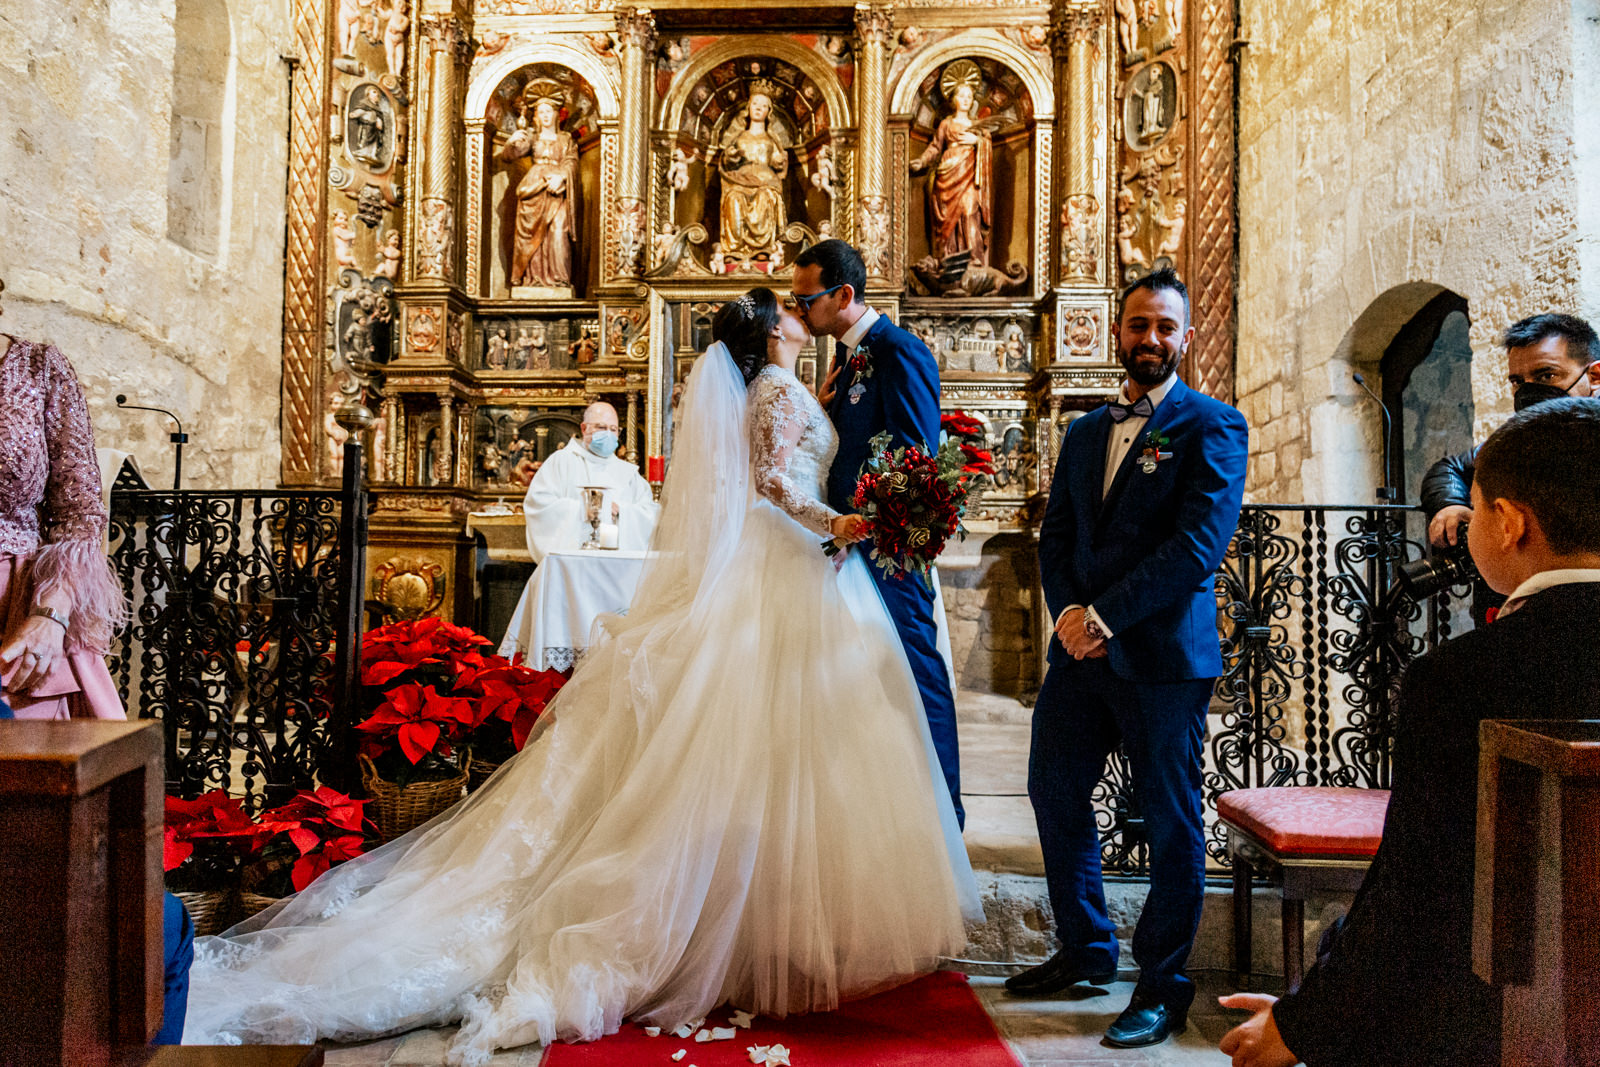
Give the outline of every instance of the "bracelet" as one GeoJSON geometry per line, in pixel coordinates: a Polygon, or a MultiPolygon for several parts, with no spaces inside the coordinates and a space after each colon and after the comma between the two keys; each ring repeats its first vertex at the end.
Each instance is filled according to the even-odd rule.
{"type": "Polygon", "coordinates": [[[70,616],[51,607],[43,605],[37,605],[32,608],[30,615],[47,618],[59,624],[66,632],[69,628],[70,616]]]}

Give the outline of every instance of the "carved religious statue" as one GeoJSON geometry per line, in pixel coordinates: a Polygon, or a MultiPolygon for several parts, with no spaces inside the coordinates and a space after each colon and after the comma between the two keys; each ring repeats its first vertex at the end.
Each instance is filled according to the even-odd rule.
{"type": "Polygon", "coordinates": [[[947,66],[940,80],[942,94],[952,107],[951,114],[941,120],[927,149],[909,165],[914,175],[932,167],[928,182],[929,240],[932,253],[941,260],[963,253],[970,253],[972,266],[989,265],[989,234],[991,221],[993,174],[992,124],[975,120],[973,114],[982,76],[976,64],[969,60],[956,60],[947,66]]]}
{"type": "Polygon", "coordinates": [[[529,83],[523,94],[523,115],[518,119],[517,130],[497,152],[495,158],[507,162],[527,158],[529,165],[514,189],[517,202],[509,284],[515,288],[570,289],[573,282],[573,256],[578,204],[578,151],[573,137],[559,127],[561,108],[565,102],[563,88],[553,81],[541,80],[529,83]]]}
{"type": "Polygon", "coordinates": [[[771,85],[763,80],[754,81],[743,118],[735,118],[720,147],[719,172],[721,177],[720,242],[722,255],[730,262],[749,263],[762,254],[770,260],[777,251],[786,222],[782,185],[788,168],[787,150],[770,129],[773,106],[771,85]]]}

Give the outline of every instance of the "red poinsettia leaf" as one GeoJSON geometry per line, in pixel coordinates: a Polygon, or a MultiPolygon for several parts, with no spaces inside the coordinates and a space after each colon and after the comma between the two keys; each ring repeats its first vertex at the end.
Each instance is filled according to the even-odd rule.
{"type": "Polygon", "coordinates": [[[291,882],[297,893],[303,891],[331,866],[329,858],[320,851],[304,854],[293,864],[291,871],[291,882]]]}
{"type": "Polygon", "coordinates": [[[322,852],[334,863],[344,862],[364,854],[364,838],[359,834],[349,834],[331,838],[325,842],[322,852]]]}
{"type": "Polygon", "coordinates": [[[411,763],[415,764],[432,751],[439,740],[441,732],[439,724],[430,720],[404,723],[397,731],[397,737],[402,751],[411,763]]]}
{"type": "Polygon", "coordinates": [[[300,826],[288,832],[290,839],[302,856],[314,849],[323,841],[321,836],[313,830],[300,826]]]}
{"type": "Polygon", "coordinates": [[[391,681],[411,668],[415,665],[395,660],[389,660],[370,663],[364,661],[362,672],[361,681],[363,685],[374,686],[380,686],[391,681]]]}
{"type": "Polygon", "coordinates": [[[163,847],[163,854],[164,872],[170,872],[183,864],[194,851],[194,844],[189,841],[177,839],[173,829],[169,828],[164,832],[163,847]]]}

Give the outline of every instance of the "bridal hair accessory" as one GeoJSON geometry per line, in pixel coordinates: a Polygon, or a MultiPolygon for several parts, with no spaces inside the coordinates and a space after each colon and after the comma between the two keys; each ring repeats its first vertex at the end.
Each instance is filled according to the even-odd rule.
{"type": "Polygon", "coordinates": [[[747,293],[737,298],[734,302],[738,310],[745,315],[753,315],[755,311],[755,302],[753,296],[747,293]]]}

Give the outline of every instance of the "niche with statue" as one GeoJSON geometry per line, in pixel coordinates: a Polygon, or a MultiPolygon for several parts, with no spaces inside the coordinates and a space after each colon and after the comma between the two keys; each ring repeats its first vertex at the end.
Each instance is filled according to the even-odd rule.
{"type": "Polygon", "coordinates": [[[581,76],[558,64],[544,63],[527,65],[503,79],[489,100],[486,118],[487,245],[486,281],[489,295],[519,299],[572,299],[591,291],[598,282],[600,228],[598,214],[601,177],[600,129],[595,95],[581,76]]]}

